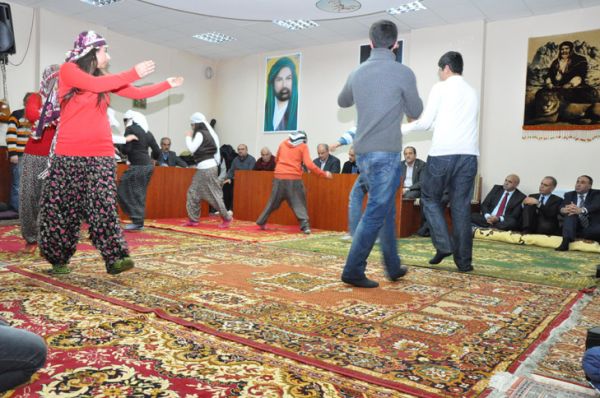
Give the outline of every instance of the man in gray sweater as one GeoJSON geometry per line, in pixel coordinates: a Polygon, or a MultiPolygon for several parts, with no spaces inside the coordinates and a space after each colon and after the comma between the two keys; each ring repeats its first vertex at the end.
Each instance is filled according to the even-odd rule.
{"type": "Polygon", "coordinates": [[[357,114],[357,128],[354,143],[358,166],[367,181],[369,188],[369,194],[367,206],[353,237],[352,245],[341,278],[343,282],[358,287],[373,288],[379,285],[376,281],[368,279],[365,274],[367,259],[374,245],[375,241],[379,236],[387,277],[393,282],[406,274],[408,267],[401,265],[396,246],[395,223],[395,195],[400,184],[401,168],[402,137],[400,126],[405,112],[409,118],[417,118],[423,110],[423,104],[418,93],[415,76],[411,69],[395,61],[393,50],[397,47],[397,27],[392,21],[382,20],[372,24],[369,33],[372,49],[369,59],[351,73],[338,98],[339,107],[349,107],[356,104],[357,114]]]}

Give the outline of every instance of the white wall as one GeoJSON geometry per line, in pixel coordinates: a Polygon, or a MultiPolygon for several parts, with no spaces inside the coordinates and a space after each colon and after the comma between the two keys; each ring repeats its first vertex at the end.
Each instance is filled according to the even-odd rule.
{"type": "MultiPolygon", "coordinates": [[[[240,142],[248,145],[250,153],[256,157],[263,146],[268,146],[274,153],[280,142],[287,137],[287,133],[263,133],[264,104],[265,100],[266,57],[298,53],[302,53],[299,84],[300,91],[299,104],[298,128],[308,133],[308,143],[312,157],[317,157],[316,147],[319,142],[332,143],[346,130],[355,125],[355,108],[340,109],[337,104],[337,97],[349,74],[359,63],[359,53],[360,45],[367,44],[368,40],[357,42],[351,42],[289,50],[290,51],[263,53],[219,62],[217,77],[218,88],[216,111],[218,121],[217,128],[223,143],[228,143],[235,148],[240,142]]],[[[334,153],[344,161],[347,160],[347,147],[334,153]]]]}
{"type": "MultiPolygon", "coordinates": [[[[37,55],[38,43],[37,39],[38,33],[38,20],[37,11],[32,8],[25,7],[9,3],[11,8],[16,44],[16,54],[8,56],[9,63],[7,66],[7,75],[8,97],[11,110],[22,109],[22,101],[24,96],[27,92],[36,91],[39,81],[35,79],[38,73],[37,67],[38,63],[37,55]],[[28,51],[27,49],[32,21],[35,16],[31,33],[31,38],[28,51]]],[[[5,145],[5,142],[1,142],[0,145],[5,145]]]]}
{"type": "Polygon", "coordinates": [[[573,190],[577,176],[588,173],[600,183],[600,163],[598,159],[600,152],[600,140],[589,142],[579,142],[572,140],[523,140],[521,136],[524,107],[524,95],[526,83],[527,52],[528,38],[597,29],[600,18],[600,6],[570,12],[491,23],[487,26],[484,82],[485,92],[483,101],[481,170],[485,188],[489,189],[495,183],[502,183],[505,176],[510,173],[517,173],[521,178],[520,189],[527,193],[536,192],[543,175],[554,175],[558,180],[559,188],[573,190]]]}
{"type": "MultiPolygon", "coordinates": [[[[157,139],[165,135],[172,138],[172,149],[178,153],[185,149],[185,133],[190,127],[189,117],[194,112],[201,111],[210,119],[214,113],[213,108],[216,84],[215,80],[206,80],[203,71],[206,66],[216,67],[214,61],[202,58],[192,54],[127,37],[100,26],[54,14],[43,9],[39,10],[12,4],[11,8],[15,22],[17,46],[17,55],[10,57],[11,63],[21,59],[24,53],[29,34],[31,16],[34,12],[38,13],[37,24],[40,30],[34,30],[29,51],[23,65],[8,69],[8,77],[11,108],[16,109],[24,93],[28,91],[37,90],[41,73],[48,64],[64,62],[65,54],[71,48],[76,37],[81,31],[95,30],[106,38],[111,56],[110,71],[117,72],[125,70],[144,60],[151,59],[157,64],[156,72],[135,84],[140,84],[160,82],[170,76],[182,76],[186,79],[182,87],[170,90],[147,100],[147,110],[138,110],[146,115],[151,129],[157,139]]],[[[120,121],[123,112],[132,107],[132,100],[112,95],[111,105],[115,110],[120,121]]]]}
{"type": "MultiPolygon", "coordinates": [[[[416,75],[419,93],[426,105],[431,87],[439,81],[437,64],[440,57],[449,50],[461,52],[465,64],[463,74],[466,81],[474,87],[481,98],[482,86],[482,79],[484,56],[484,48],[485,25],[483,21],[423,29],[413,31],[408,42],[408,55],[405,63],[412,68],[416,75]]],[[[415,132],[404,137],[403,146],[410,145],[416,148],[418,157],[425,160],[431,145],[432,132],[415,132]]]]}
{"type": "MultiPolygon", "coordinates": [[[[356,115],[355,108],[342,109],[337,106],[337,97],[349,74],[359,63],[359,49],[361,44],[368,44],[368,29],[365,27],[365,40],[297,49],[275,53],[265,53],[223,61],[218,65],[218,99],[216,110],[219,119],[222,141],[229,143],[235,148],[238,143],[248,143],[250,153],[256,155],[262,146],[268,146],[274,151],[286,134],[262,133],[265,95],[265,57],[301,52],[302,60],[300,82],[299,129],[304,129],[309,137],[309,146],[313,158],[317,156],[316,145],[321,142],[332,143],[345,131],[355,125],[356,115]],[[231,109],[240,110],[232,114],[231,109]]],[[[404,63],[411,67],[416,74],[420,96],[426,101],[430,89],[437,80],[437,61],[442,54],[450,49],[462,52],[466,62],[465,76],[480,93],[481,88],[483,61],[484,23],[479,21],[470,23],[414,31],[400,36],[404,43],[404,63]]],[[[423,132],[405,136],[403,144],[415,146],[420,157],[425,158],[431,144],[431,133],[423,132]]],[[[347,160],[347,148],[340,148],[335,154],[343,161],[347,160]]]]}
{"type": "MultiPolygon", "coordinates": [[[[285,136],[281,134],[263,134],[262,128],[265,76],[265,57],[302,52],[299,128],[307,130],[312,157],[316,157],[316,145],[320,142],[331,143],[356,120],[354,108],[340,109],[337,105],[337,96],[349,73],[358,65],[359,45],[367,43],[365,27],[365,40],[260,54],[222,61],[218,63],[189,54],[127,37],[100,27],[40,10],[27,55],[20,66],[7,66],[10,104],[16,109],[24,93],[38,88],[40,70],[51,62],[61,62],[77,34],[83,30],[94,29],[107,37],[112,57],[111,70],[120,71],[148,58],[155,60],[158,66],[157,72],[144,81],[155,82],[172,75],[182,75],[187,79],[183,87],[149,100],[147,112],[151,128],[159,136],[167,135],[173,138],[174,149],[178,152],[184,149],[183,133],[189,128],[188,116],[198,110],[218,120],[217,129],[223,142],[235,146],[240,143],[248,144],[250,152],[256,155],[262,146],[268,146],[274,151],[285,136]],[[205,80],[203,70],[210,65],[217,71],[213,80],[205,80]]],[[[426,101],[431,87],[437,80],[437,61],[442,53],[451,49],[460,51],[465,59],[464,75],[481,96],[480,168],[484,193],[510,173],[521,175],[521,189],[527,193],[535,191],[542,176],[549,174],[557,177],[561,189],[571,188],[578,174],[590,174],[600,182],[600,167],[595,157],[600,151],[600,139],[587,143],[568,140],[525,140],[521,139],[528,38],[596,29],[600,18],[600,6],[571,12],[488,23],[482,21],[417,30],[401,36],[405,41],[405,63],[415,71],[421,96],[426,101]]],[[[11,4],[16,31],[17,54],[9,59],[14,63],[24,58],[34,9],[11,4]]],[[[425,158],[430,145],[431,133],[415,133],[405,138],[404,144],[416,146],[420,158],[425,158]]],[[[130,101],[114,97],[113,106],[120,112],[130,107],[130,101]]],[[[343,161],[347,159],[345,148],[336,153],[343,161]]]]}
{"type": "MultiPolygon", "coordinates": [[[[465,61],[464,77],[479,93],[481,102],[480,125],[480,172],[483,179],[483,195],[495,184],[501,183],[507,174],[516,173],[521,176],[521,189],[527,193],[536,192],[541,178],[549,174],[557,177],[560,189],[571,189],[578,174],[589,174],[600,180],[600,167],[594,158],[600,151],[600,140],[587,143],[567,140],[523,140],[521,130],[523,119],[524,94],[527,59],[527,42],[530,37],[597,29],[600,16],[600,6],[571,12],[489,23],[481,21],[416,30],[402,36],[405,41],[405,62],[415,72],[421,97],[426,102],[430,89],[438,81],[437,61],[444,52],[454,50],[461,52],[465,61]]],[[[280,134],[263,134],[262,119],[264,111],[265,57],[297,52],[302,52],[302,66],[299,128],[307,130],[312,155],[316,158],[316,143],[321,142],[331,143],[346,129],[354,124],[355,116],[354,108],[344,110],[337,107],[337,96],[349,72],[358,65],[358,47],[366,41],[296,49],[274,53],[266,53],[223,61],[218,66],[218,98],[216,106],[222,140],[234,146],[242,142],[248,144],[251,154],[257,154],[261,146],[267,145],[273,150],[284,137],[280,134]]],[[[431,144],[431,132],[413,133],[405,138],[402,144],[416,146],[420,158],[425,158],[431,144]]],[[[347,159],[343,148],[340,158],[347,159]]]]}

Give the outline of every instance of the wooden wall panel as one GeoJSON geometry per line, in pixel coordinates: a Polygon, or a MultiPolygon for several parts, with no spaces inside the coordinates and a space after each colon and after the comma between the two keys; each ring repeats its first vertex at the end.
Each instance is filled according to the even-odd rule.
{"type": "MultiPolygon", "coordinates": [[[[306,189],[308,210],[311,227],[335,231],[347,231],[348,225],[348,201],[350,192],[357,175],[347,174],[336,174],[332,180],[305,173],[302,178],[306,189]]],[[[234,186],[234,217],[241,220],[255,221],[263,210],[269,198],[272,186],[273,172],[237,171],[234,186]]],[[[286,202],[279,209],[272,213],[269,219],[269,223],[288,225],[298,225],[298,222],[286,202]]],[[[396,198],[397,208],[397,232],[401,231],[399,223],[402,203],[401,196],[401,190],[399,190],[396,198]]]]}
{"type": "MultiPolygon", "coordinates": [[[[187,191],[191,183],[193,176],[196,172],[196,168],[155,167],[153,174],[148,187],[146,203],[146,213],[145,217],[150,219],[167,218],[187,218],[186,201],[187,191]]],[[[117,179],[118,181],[128,166],[123,164],[118,164],[117,169],[117,179]]],[[[208,205],[204,202],[201,207],[202,216],[208,215],[208,205]]],[[[124,219],[127,218],[119,208],[120,217],[124,219]]]]}

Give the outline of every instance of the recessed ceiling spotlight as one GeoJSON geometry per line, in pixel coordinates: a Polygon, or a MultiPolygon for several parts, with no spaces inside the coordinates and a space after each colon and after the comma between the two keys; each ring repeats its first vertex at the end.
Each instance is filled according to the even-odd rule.
{"type": "Polygon", "coordinates": [[[299,30],[311,28],[320,26],[317,23],[311,20],[273,20],[272,22],[280,26],[290,30],[299,30]]]}
{"type": "Polygon", "coordinates": [[[101,7],[111,5],[121,1],[122,0],[80,0],[83,2],[97,7],[101,7]]]}
{"type": "Polygon", "coordinates": [[[236,40],[235,38],[218,32],[207,32],[209,33],[198,34],[193,36],[194,38],[206,41],[212,43],[220,43],[229,41],[236,40]]]}
{"type": "Polygon", "coordinates": [[[412,2],[404,4],[398,7],[390,8],[386,11],[391,15],[395,15],[405,13],[418,11],[427,9],[421,2],[420,0],[417,0],[412,2]]]}

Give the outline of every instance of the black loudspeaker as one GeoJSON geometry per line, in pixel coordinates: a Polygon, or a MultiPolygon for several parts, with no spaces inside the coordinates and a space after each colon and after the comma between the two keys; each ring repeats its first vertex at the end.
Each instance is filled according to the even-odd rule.
{"type": "Polygon", "coordinates": [[[600,346],[600,327],[595,327],[588,330],[586,338],[586,345],[585,347],[586,351],[591,348],[593,347],[600,346]]]}
{"type": "Polygon", "coordinates": [[[6,3],[0,3],[0,54],[15,54],[16,50],[13,25],[11,12],[10,5],[6,3]]]}
{"type": "MultiPolygon", "coordinates": [[[[370,55],[371,51],[371,46],[369,45],[361,45],[360,50],[360,63],[362,63],[368,59],[370,55]]],[[[398,47],[395,49],[393,51],[395,55],[396,59],[397,62],[402,63],[403,57],[403,40],[399,40],[398,43],[398,47]]]]}

